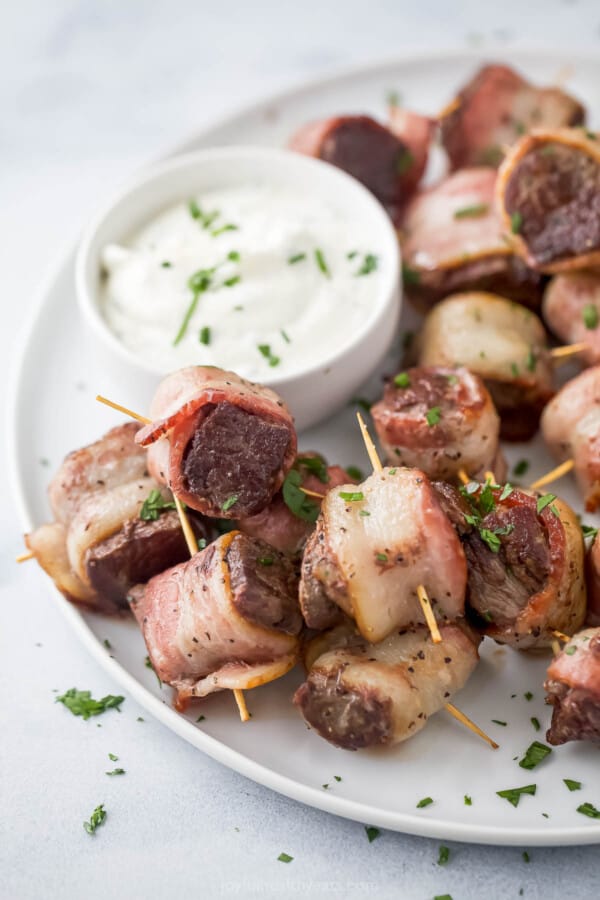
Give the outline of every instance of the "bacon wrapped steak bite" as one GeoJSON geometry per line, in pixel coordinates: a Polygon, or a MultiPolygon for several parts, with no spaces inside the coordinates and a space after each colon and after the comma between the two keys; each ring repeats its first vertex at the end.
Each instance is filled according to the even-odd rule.
{"type": "Polygon", "coordinates": [[[500,437],[509,440],[526,440],[535,434],[542,409],[553,395],[553,369],[545,331],[539,318],[525,307],[492,294],[472,292],[452,296],[438,304],[427,316],[419,340],[419,364],[423,366],[464,367],[481,377],[490,393],[501,419],[500,437]]]}
{"type": "Polygon", "coordinates": [[[581,530],[575,513],[558,498],[548,495],[542,500],[520,489],[471,483],[459,493],[448,485],[435,484],[444,508],[460,533],[467,562],[467,609],[474,614],[478,630],[498,642],[522,649],[550,645],[555,630],[572,634],[583,624],[586,608],[586,594],[584,576],[584,548],[581,530]]]}
{"type": "Polygon", "coordinates": [[[553,706],[551,725],[546,735],[548,742],[554,746],[577,740],[587,740],[600,744],[600,628],[588,628],[575,635],[563,648],[561,653],[554,658],[548,669],[545,687],[547,693],[546,702],[553,706]]]}
{"type": "Polygon", "coordinates": [[[148,447],[148,461],[150,472],[159,482],[168,484],[174,494],[192,508],[209,516],[224,518],[239,518],[255,514],[266,507],[280,487],[296,456],[297,440],[292,418],[283,401],[271,390],[244,380],[235,374],[213,367],[187,367],[166,377],[158,387],[151,406],[152,424],[144,427],[136,438],[142,446],[148,447]]]}
{"type": "Polygon", "coordinates": [[[441,625],[442,643],[434,644],[427,628],[422,626],[403,632],[395,632],[376,645],[369,643],[347,622],[313,640],[308,646],[307,679],[296,691],[294,700],[308,725],[333,745],[350,750],[398,743],[412,737],[425,726],[429,717],[441,709],[452,695],[463,687],[477,664],[479,638],[466,628],[451,624],[441,625]]]}
{"type": "Polygon", "coordinates": [[[397,221],[400,210],[416,184],[411,172],[415,161],[408,145],[401,140],[390,130],[367,115],[348,115],[333,117],[309,123],[300,128],[289,141],[290,149],[328,162],[342,169],[354,177],[370,190],[388,211],[393,220],[397,221]]]}
{"type": "Polygon", "coordinates": [[[297,600],[297,576],[291,561],[264,542],[233,531],[221,537],[190,559],[156,576],[145,585],[134,589],[130,595],[131,607],[142,630],[152,664],[159,678],[177,691],[176,705],[183,709],[189,699],[225,689],[249,689],[268,682],[286,673],[296,663],[299,648],[298,637],[302,623],[297,600]]]}
{"type": "Polygon", "coordinates": [[[589,346],[577,356],[588,366],[600,364],[600,273],[592,272],[569,272],[554,277],[547,286],[544,296],[542,309],[544,320],[549,328],[563,344],[584,342],[589,346]]]}
{"type": "Polygon", "coordinates": [[[420,470],[397,467],[376,472],[359,485],[344,485],[329,492],[323,501],[317,528],[307,543],[303,560],[300,590],[300,604],[307,625],[312,628],[323,628],[336,623],[342,611],[355,620],[360,633],[369,641],[378,642],[396,630],[425,620],[417,596],[417,586],[424,585],[436,611],[443,618],[453,619],[463,614],[466,582],[466,562],[460,542],[447,518],[427,477],[420,470]]]}
{"type": "Polygon", "coordinates": [[[508,235],[515,250],[531,268],[551,273],[600,265],[600,142],[582,129],[558,129],[534,132],[523,138],[514,146],[501,167],[496,187],[497,203],[508,235]]]}
{"type": "Polygon", "coordinates": [[[539,304],[542,286],[542,276],[527,267],[512,250],[504,237],[502,221],[495,208],[494,198],[497,173],[494,169],[481,167],[461,170],[452,174],[437,184],[418,192],[410,202],[402,219],[401,235],[405,287],[410,297],[420,305],[431,305],[453,292],[469,290],[491,290],[534,307],[539,304]]]}
{"type": "Polygon", "coordinates": [[[558,88],[538,88],[528,82],[514,70],[504,65],[490,64],[481,68],[440,116],[442,141],[454,170],[473,165],[498,165],[502,160],[506,147],[511,145],[525,132],[538,127],[557,128],[582,124],[585,119],[585,110],[579,102],[558,88]]]}
{"type": "Polygon", "coordinates": [[[587,591],[588,603],[586,623],[592,626],[600,626],[600,538],[597,532],[593,541],[586,554],[585,565],[585,572],[587,591]]]}
{"type": "Polygon", "coordinates": [[[575,476],[580,490],[584,497],[587,511],[594,512],[600,504],[600,366],[596,366],[585,371],[565,384],[544,410],[541,421],[542,434],[551,452],[559,461],[573,459],[575,476]]]}
{"type": "Polygon", "coordinates": [[[101,492],[144,477],[147,473],[146,451],[136,443],[135,437],[140,428],[137,422],[128,422],[111,429],[98,440],[91,444],[68,454],[61,466],[49,484],[48,491],[50,505],[57,521],[68,525],[82,500],[92,493],[101,492]]]}
{"type": "Polygon", "coordinates": [[[408,369],[387,382],[382,400],[372,406],[371,413],[379,439],[387,460],[392,465],[396,462],[404,466],[419,466],[429,478],[450,481],[456,480],[461,469],[476,480],[483,479],[486,470],[492,470],[497,479],[503,480],[506,474],[506,463],[499,447],[500,420],[490,396],[481,379],[464,368],[416,367],[408,369]]]}

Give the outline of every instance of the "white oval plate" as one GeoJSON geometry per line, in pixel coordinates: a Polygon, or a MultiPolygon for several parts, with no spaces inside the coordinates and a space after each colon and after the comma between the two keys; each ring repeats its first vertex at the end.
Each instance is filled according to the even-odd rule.
{"type": "MultiPolygon", "coordinates": [[[[542,683],[549,656],[519,654],[485,640],[480,666],[457,700],[459,706],[502,744],[495,752],[442,711],[417,737],[389,751],[351,753],[335,749],[307,729],[289,701],[302,676],[299,670],[246,696],[254,718],[242,726],[230,694],[214,695],[183,716],[170,707],[170,689],[160,689],[153,672],[145,667],[145,647],[135,622],[79,612],[54,590],[54,598],[80,638],[115,680],[164,724],[209,755],[254,780],[302,802],[356,820],[414,834],[496,844],[556,845],[600,842],[600,823],[577,814],[576,807],[585,800],[600,807],[600,773],[598,750],[579,743],[559,748],[533,773],[519,768],[516,761],[535,738],[543,740],[550,713],[543,703],[542,683]],[[523,797],[517,809],[494,792],[536,782],[537,795],[523,797]],[[584,790],[570,794],[561,779],[581,780],[584,790]],[[417,810],[416,803],[428,795],[433,804],[417,810]],[[530,718],[538,717],[543,729],[536,734],[530,718]],[[464,795],[472,797],[472,806],[465,806],[464,795]],[[523,695],[529,690],[535,695],[530,702],[523,695]]],[[[73,255],[72,251],[44,283],[27,330],[10,391],[8,436],[16,498],[25,530],[49,518],[45,485],[65,453],[94,439],[120,419],[93,401],[98,392],[144,412],[150,401],[100,368],[95,349],[84,335],[77,311],[73,286],[73,255]]],[[[398,91],[407,106],[432,114],[439,110],[483,59],[478,53],[409,59],[328,78],[268,100],[197,134],[171,152],[243,142],[271,146],[282,146],[295,127],[311,118],[341,112],[367,112],[383,117],[387,92],[398,91]]],[[[545,54],[509,53],[505,58],[539,83],[549,83],[570,70],[569,87],[583,100],[598,126],[600,117],[600,60],[576,62],[545,54]]],[[[332,461],[369,467],[350,407],[327,424],[300,436],[302,448],[322,450],[332,461]]],[[[527,457],[532,463],[528,478],[541,474],[553,464],[539,443],[508,447],[511,461],[527,457]]],[[[578,509],[582,506],[570,477],[560,483],[560,494],[578,509]]],[[[380,372],[361,393],[369,399],[378,397],[380,372]]],[[[403,328],[410,327],[408,308],[403,315],[403,328]]]]}

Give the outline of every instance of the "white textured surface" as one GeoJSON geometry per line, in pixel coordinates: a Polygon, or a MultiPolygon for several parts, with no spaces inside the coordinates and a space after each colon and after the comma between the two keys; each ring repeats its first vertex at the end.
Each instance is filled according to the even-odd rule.
{"type": "MultiPolygon", "coordinates": [[[[0,896],[8,898],[168,898],[191,892],[203,897],[298,896],[429,898],[446,892],[458,898],[517,897],[522,886],[526,897],[597,896],[600,855],[597,847],[532,851],[528,866],[518,850],[451,844],[451,861],[444,869],[436,865],[439,842],[386,833],[369,845],[362,826],[304,808],[227,771],[149,719],[138,723],[140,712],[129,698],[122,710],[84,723],[53,703],[52,688],[89,687],[95,696],[118,691],[74,639],[34,567],[15,568],[12,561],[22,544],[4,478],[0,582],[1,724],[0,896]],[[100,801],[106,803],[108,821],[93,839],[80,826],[100,801]],[[127,775],[108,779],[108,752],[116,753],[127,775]],[[287,867],[276,859],[282,850],[295,857],[287,867]]],[[[401,2],[275,3],[53,2],[20,2],[4,9],[0,43],[0,97],[3,119],[0,140],[2,325],[0,332],[2,366],[6,366],[32,291],[43,272],[114,183],[187,131],[249,99],[338,66],[401,54],[403,50],[481,44],[499,57],[503,46],[540,44],[600,52],[600,12],[594,2],[506,2],[494,9],[482,3],[401,2]]]]}

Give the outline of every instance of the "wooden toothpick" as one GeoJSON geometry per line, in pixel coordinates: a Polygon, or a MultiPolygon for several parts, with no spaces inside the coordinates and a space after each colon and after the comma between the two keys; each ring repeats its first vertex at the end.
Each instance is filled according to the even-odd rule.
{"type": "Polygon", "coordinates": [[[529,489],[534,490],[559,479],[569,472],[574,468],[574,459],[569,459],[554,468],[531,484],[529,489]]]}

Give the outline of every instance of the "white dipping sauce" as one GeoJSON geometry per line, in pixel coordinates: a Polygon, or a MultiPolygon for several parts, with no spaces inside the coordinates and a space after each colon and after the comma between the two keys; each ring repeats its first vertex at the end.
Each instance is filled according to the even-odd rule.
{"type": "Polygon", "coordinates": [[[325,364],[356,337],[372,316],[385,261],[359,222],[349,220],[315,196],[260,182],[209,192],[166,209],[121,245],[109,244],[102,253],[104,277],[100,308],[113,332],[137,356],[169,371],[192,363],[230,368],[248,378],[259,381],[295,374],[314,365],[325,364]],[[202,269],[207,273],[195,276],[196,291],[190,285],[190,279],[202,269]]]}

